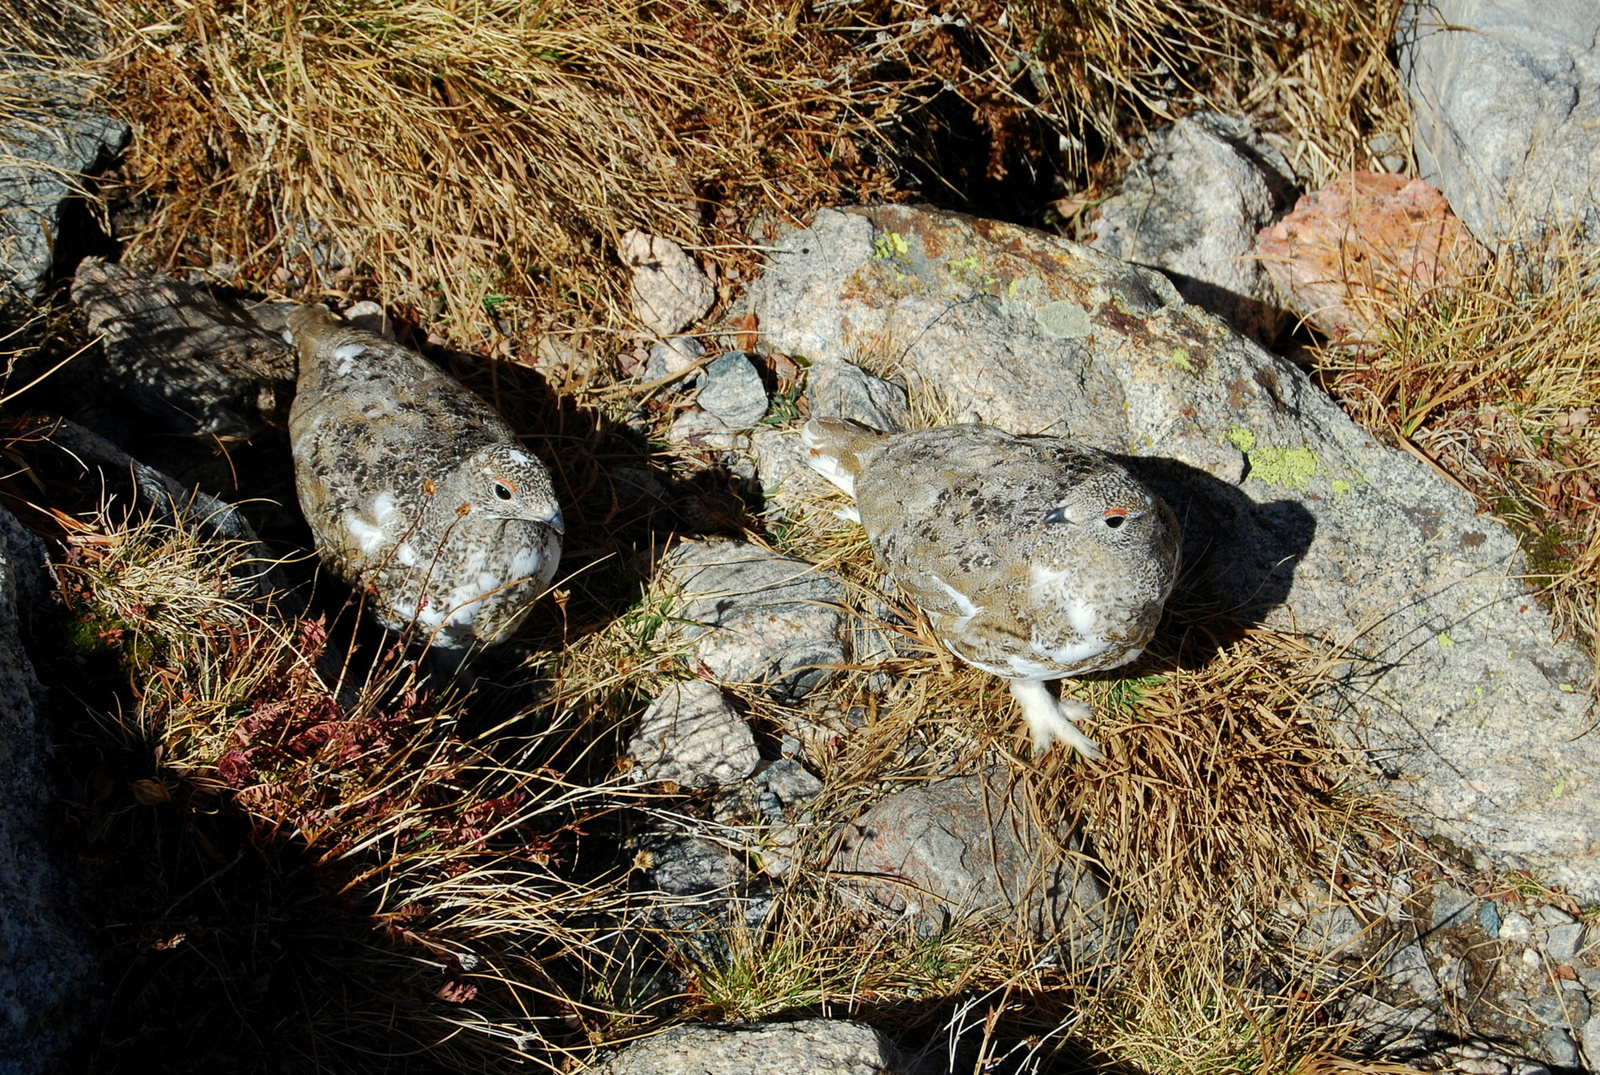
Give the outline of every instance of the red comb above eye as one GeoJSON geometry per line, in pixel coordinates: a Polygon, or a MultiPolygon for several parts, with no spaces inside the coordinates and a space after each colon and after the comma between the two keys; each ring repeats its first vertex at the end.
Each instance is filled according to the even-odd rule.
{"type": "Polygon", "coordinates": [[[1107,516],[1126,516],[1130,513],[1126,509],[1114,508],[1112,509],[1107,509],[1104,514],[1107,516]]]}

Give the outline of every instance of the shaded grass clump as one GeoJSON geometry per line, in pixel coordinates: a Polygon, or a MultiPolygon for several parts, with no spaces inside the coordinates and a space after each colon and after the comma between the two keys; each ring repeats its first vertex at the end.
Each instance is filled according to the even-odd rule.
{"type": "Polygon", "coordinates": [[[76,737],[90,771],[79,816],[89,837],[82,854],[105,944],[121,977],[93,1055],[93,1070],[134,1070],[158,1057],[164,1070],[281,1070],[284,1064],[389,1071],[402,1055],[426,1053],[429,1066],[499,1070],[587,1049],[589,1019],[571,995],[596,957],[591,939],[620,907],[608,862],[584,859],[583,835],[614,804],[604,780],[581,785],[565,774],[584,765],[585,742],[574,747],[575,712],[548,713],[533,732],[522,713],[488,730],[463,723],[465,698],[429,687],[395,648],[362,665],[331,663],[322,620],[287,620],[241,582],[256,569],[245,546],[207,541],[183,524],[108,525],[102,518],[74,526],[61,576],[75,650],[89,665],[120,668],[128,684],[120,699],[93,705],[76,737]]]}

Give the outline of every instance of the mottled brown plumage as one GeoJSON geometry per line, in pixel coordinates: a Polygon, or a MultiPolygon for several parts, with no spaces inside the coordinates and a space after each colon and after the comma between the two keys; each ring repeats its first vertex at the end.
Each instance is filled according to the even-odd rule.
{"type": "Polygon", "coordinates": [[[1041,751],[1058,739],[1095,758],[1100,751],[1074,722],[1090,713],[1085,705],[1051,697],[1046,681],[1121,666],[1143,652],[1176,579],[1179,550],[1177,525],[1170,511],[1121,465],[1106,454],[1057,437],[1018,437],[984,425],[957,425],[885,436],[853,422],[815,418],[802,431],[813,467],[852,495],[880,565],[927,615],[942,642],[957,657],[1008,680],[1041,751]]]}
{"type": "Polygon", "coordinates": [[[299,499],[324,563],[341,577],[369,591],[377,618],[392,629],[415,628],[433,645],[450,648],[497,642],[511,633],[554,575],[559,559],[563,523],[546,468],[521,446],[509,425],[484,401],[415,352],[342,322],[321,307],[306,305],[289,314],[290,332],[299,348],[299,372],[289,428],[299,499]]]}

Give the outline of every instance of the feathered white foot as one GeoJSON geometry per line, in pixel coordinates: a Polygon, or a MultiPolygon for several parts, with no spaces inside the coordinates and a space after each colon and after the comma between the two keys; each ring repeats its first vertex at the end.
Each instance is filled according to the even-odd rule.
{"type": "Polygon", "coordinates": [[[806,459],[808,465],[848,495],[854,497],[854,475],[842,465],[838,457],[834,453],[835,447],[825,434],[823,425],[809,423],[801,429],[801,441],[808,450],[806,459]]]}
{"type": "Polygon", "coordinates": [[[1101,760],[1104,756],[1097,744],[1077,727],[1075,722],[1092,714],[1090,707],[1081,703],[1053,697],[1042,680],[1015,679],[1010,681],[1011,692],[1023,710],[1024,717],[1032,732],[1035,755],[1040,756],[1055,742],[1059,741],[1071,747],[1090,760],[1101,760]]]}

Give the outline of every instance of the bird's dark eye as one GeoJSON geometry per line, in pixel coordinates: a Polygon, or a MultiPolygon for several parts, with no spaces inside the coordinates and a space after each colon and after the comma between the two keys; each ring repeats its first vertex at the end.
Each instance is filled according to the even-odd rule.
{"type": "Polygon", "coordinates": [[[502,501],[509,501],[513,499],[515,495],[515,490],[509,483],[498,480],[494,482],[494,495],[502,501]]]}
{"type": "Polygon", "coordinates": [[[1105,525],[1110,528],[1115,529],[1123,525],[1126,520],[1127,512],[1120,510],[1114,509],[1106,512],[1104,516],[1105,525]]]}

